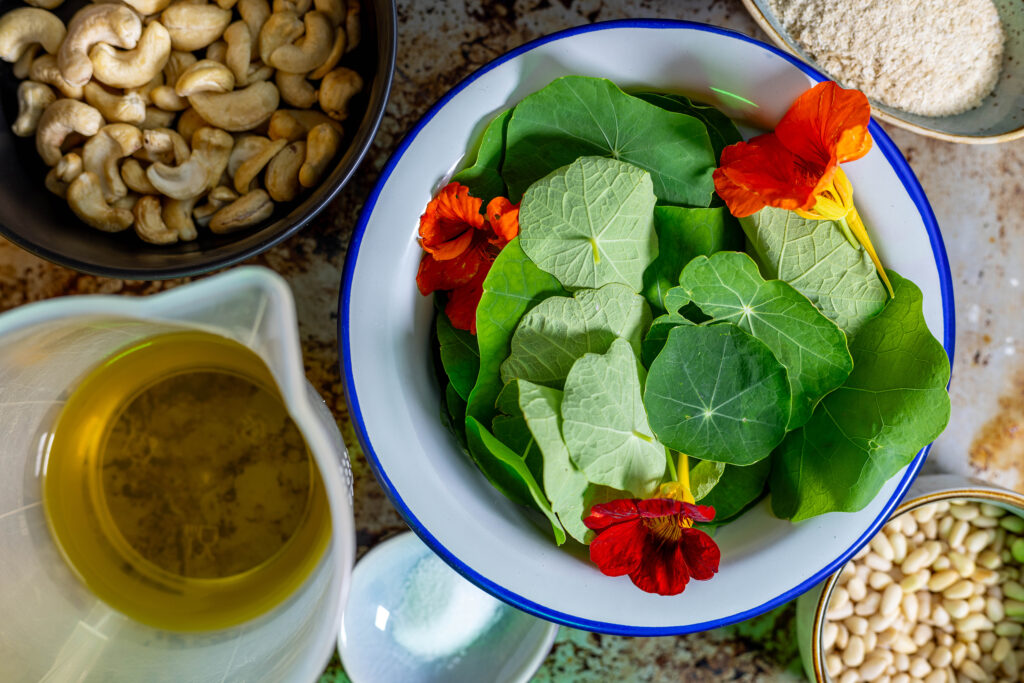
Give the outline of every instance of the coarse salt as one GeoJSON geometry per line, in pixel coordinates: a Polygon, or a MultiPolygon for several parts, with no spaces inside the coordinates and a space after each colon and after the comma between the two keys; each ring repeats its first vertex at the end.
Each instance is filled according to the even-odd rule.
{"type": "Polygon", "coordinates": [[[827,72],[845,87],[857,88],[877,102],[912,113],[927,116],[945,116],[961,113],[979,105],[995,86],[1002,62],[1004,36],[998,12],[991,0],[785,0],[769,0],[770,7],[790,36],[827,72]]]}

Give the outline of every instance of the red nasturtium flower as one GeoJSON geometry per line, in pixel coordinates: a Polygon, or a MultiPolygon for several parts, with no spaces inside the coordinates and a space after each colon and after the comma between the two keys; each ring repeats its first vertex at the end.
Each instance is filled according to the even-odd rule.
{"type": "Polygon", "coordinates": [[[773,132],[728,146],[722,152],[720,166],[713,175],[716,190],[736,217],[748,216],[768,206],[794,211],[805,218],[834,220],[840,223],[868,253],[891,294],[891,286],[853,203],[851,184],[839,164],[861,158],[870,150],[872,143],[869,131],[870,105],[864,93],[851,89],[844,89],[829,80],[814,86],[797,98],[773,132]]]}
{"type": "MultiPolygon", "coordinates": [[[[697,505],[672,496],[645,499],[619,499],[606,504],[593,506],[583,523],[598,534],[590,543],[590,558],[606,576],[628,575],[634,584],[644,591],[664,595],[675,595],[682,592],[690,579],[709,580],[719,570],[720,550],[708,534],[692,527],[694,521],[707,522],[714,518],[715,512],[712,507],[697,505]]],[[[662,487],[658,495],[671,496],[680,487],[670,484],[662,487]]],[[[685,497],[689,498],[688,487],[684,485],[685,497]]]]}
{"type": "Polygon", "coordinates": [[[420,243],[425,252],[420,263],[416,279],[421,294],[426,295],[438,290],[449,292],[445,311],[454,327],[476,333],[475,313],[482,294],[482,284],[498,252],[518,234],[518,207],[502,196],[489,201],[485,214],[481,213],[482,199],[471,196],[467,187],[453,182],[444,187],[428,204],[420,220],[420,243]]]}

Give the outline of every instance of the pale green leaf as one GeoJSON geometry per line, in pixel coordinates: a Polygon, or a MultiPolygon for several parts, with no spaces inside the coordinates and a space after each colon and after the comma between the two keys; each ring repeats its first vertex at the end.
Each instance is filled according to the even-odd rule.
{"type": "Polygon", "coordinates": [[[506,130],[513,111],[509,109],[500,114],[488,124],[484,132],[473,164],[455,174],[451,180],[467,185],[472,195],[482,199],[485,206],[490,199],[499,196],[506,196],[507,190],[505,183],[500,174],[501,165],[504,155],[506,130]]]}
{"type": "Polygon", "coordinates": [[[639,353],[641,337],[651,321],[649,309],[644,299],[624,285],[613,283],[598,289],[579,290],[571,297],[552,297],[543,301],[524,315],[516,329],[512,339],[510,357],[500,366],[503,382],[518,378],[560,389],[574,362],[586,353],[604,353],[616,338],[625,338],[639,353]]]}
{"type": "Polygon", "coordinates": [[[592,483],[627,491],[637,497],[646,497],[653,493],[663,477],[667,464],[665,447],[656,440],[649,427],[641,393],[641,368],[629,342],[617,338],[604,355],[588,354],[576,361],[567,378],[562,402],[563,436],[573,462],[592,483]]]}
{"type": "Polygon", "coordinates": [[[690,468],[689,475],[691,493],[696,501],[703,500],[719,482],[728,466],[724,463],[704,460],[699,460],[690,468]]]}
{"type": "Polygon", "coordinates": [[[649,173],[629,164],[600,157],[582,157],[533,184],[523,198],[519,213],[520,243],[523,251],[542,269],[552,274],[567,288],[597,288],[610,283],[627,284],[635,293],[641,290],[644,271],[658,253],[657,237],[654,229],[653,212],[655,201],[649,173]]]}
{"type": "Polygon", "coordinates": [[[694,303],[716,322],[731,322],[766,344],[787,370],[792,398],[792,409],[788,428],[793,429],[802,425],[809,419],[814,407],[822,397],[842,384],[853,368],[845,334],[804,296],[782,280],[763,280],[756,265],[745,253],[720,251],[709,258],[702,256],[690,261],[679,280],[694,303]]]}
{"type": "Polygon", "coordinates": [[[889,296],[866,252],[850,244],[837,224],[833,221],[805,219],[790,211],[768,207],[740,221],[766,277],[785,281],[803,294],[852,338],[866,322],[880,312],[889,296]]]}

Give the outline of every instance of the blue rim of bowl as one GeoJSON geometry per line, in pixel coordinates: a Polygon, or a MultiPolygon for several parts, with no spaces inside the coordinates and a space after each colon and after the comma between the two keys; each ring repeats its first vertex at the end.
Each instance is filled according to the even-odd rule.
{"type": "MultiPolygon", "coordinates": [[[[785,60],[816,81],[828,80],[825,75],[776,47],[732,30],[689,21],[652,19],[629,19],[603,22],[571,28],[542,37],[515,48],[473,72],[439,99],[404,138],[390,158],[372,192],[367,199],[351,238],[342,275],[342,286],[339,307],[339,350],[346,398],[352,423],[374,473],[390,500],[413,530],[427,545],[461,575],[492,595],[520,609],[547,620],[582,630],[625,636],[659,636],[684,634],[718,628],[757,616],[794,599],[834,573],[876,534],[902,499],[924,462],[931,446],[926,446],[914,458],[890,499],[873,522],[849,549],[812,576],[784,593],[756,607],[723,618],[681,626],[646,627],[596,621],[573,616],[534,602],[503,587],[474,571],[453,554],[426,529],[407,506],[384,471],[369,439],[354,386],[353,368],[350,360],[349,319],[351,304],[351,283],[363,235],[381,192],[409,146],[428,122],[460,92],[477,79],[502,64],[547,43],[590,32],[618,28],[671,29],[697,30],[740,40],[760,47],[785,60]]],[[[925,224],[939,276],[944,320],[944,347],[952,363],[955,341],[955,327],[952,280],[943,240],[934,214],[916,177],[897,147],[875,120],[868,125],[873,140],[897,174],[925,224]]]]}

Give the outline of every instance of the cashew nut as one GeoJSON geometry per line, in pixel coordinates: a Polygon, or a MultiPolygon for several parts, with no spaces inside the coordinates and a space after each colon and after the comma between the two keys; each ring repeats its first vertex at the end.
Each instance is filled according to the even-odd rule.
{"type": "Polygon", "coordinates": [[[147,170],[147,175],[150,181],[161,193],[176,199],[186,199],[199,196],[219,180],[220,176],[227,164],[234,140],[227,132],[214,128],[204,127],[197,130],[192,141],[192,152],[188,161],[173,167],[160,162],[152,164],[147,170]]]}
{"type": "Polygon", "coordinates": [[[218,6],[224,9],[229,10],[234,7],[238,0],[216,0],[218,6]]]}
{"type": "Polygon", "coordinates": [[[326,75],[322,80],[318,98],[321,107],[328,116],[340,121],[345,120],[348,115],[348,105],[351,98],[362,90],[363,82],[358,73],[346,67],[338,67],[326,75]]]}
{"type": "Polygon", "coordinates": [[[81,156],[73,151],[62,157],[58,163],[49,170],[44,182],[47,189],[62,198],[66,197],[68,185],[83,172],[83,164],[81,156]]]}
{"type": "Polygon", "coordinates": [[[192,216],[192,212],[199,197],[194,197],[183,200],[166,198],[163,203],[162,217],[167,228],[175,232],[182,241],[190,241],[196,239],[198,235],[192,216]]]}
{"type": "Polygon", "coordinates": [[[105,126],[84,145],[82,157],[85,171],[95,174],[99,180],[102,193],[108,203],[127,195],[127,190],[119,169],[119,163],[122,158],[131,155],[143,146],[143,133],[135,126],[124,123],[113,123],[105,126]]]}
{"type": "Polygon", "coordinates": [[[283,45],[276,48],[264,62],[277,69],[293,73],[307,73],[321,66],[329,57],[334,40],[334,28],[328,16],[318,11],[311,11],[304,15],[304,37],[294,43],[283,45]]]}
{"type": "Polygon", "coordinates": [[[200,93],[224,93],[231,92],[235,85],[235,75],[229,68],[220,62],[204,59],[197,62],[189,67],[181,74],[176,83],[175,90],[178,96],[186,97],[200,93]]]}
{"type": "Polygon", "coordinates": [[[32,43],[27,49],[23,51],[21,55],[14,63],[12,69],[12,73],[17,79],[21,80],[28,79],[32,63],[38,54],[41,47],[38,43],[32,43]]]}
{"type": "Polygon", "coordinates": [[[132,212],[135,220],[135,233],[146,242],[160,245],[178,242],[179,236],[177,232],[168,228],[162,217],[161,204],[160,199],[155,196],[143,196],[138,199],[132,212]]]}
{"type": "Polygon", "coordinates": [[[211,190],[207,196],[208,200],[214,203],[218,203],[222,206],[226,204],[234,201],[240,197],[240,194],[230,187],[225,185],[219,185],[211,190]]]}
{"type": "Polygon", "coordinates": [[[224,40],[218,40],[207,47],[205,53],[205,59],[225,63],[228,46],[224,40]]]}
{"type": "Polygon", "coordinates": [[[347,36],[345,31],[340,28],[335,32],[335,38],[329,54],[323,64],[309,74],[308,78],[314,80],[322,79],[325,75],[335,68],[346,50],[347,42],[347,36]]]}
{"type": "Polygon", "coordinates": [[[190,52],[176,51],[172,51],[164,68],[164,84],[174,87],[183,72],[198,61],[195,55],[190,52]]]}
{"type": "Polygon", "coordinates": [[[73,212],[84,222],[93,227],[105,232],[118,232],[126,229],[131,226],[134,220],[132,213],[127,209],[110,206],[104,199],[99,180],[95,174],[83,171],[67,188],[67,201],[73,212]]]}
{"type": "Polygon", "coordinates": [[[348,40],[346,48],[346,53],[350,52],[357,47],[361,39],[361,29],[360,12],[361,14],[360,0],[347,0],[347,9],[345,25],[348,40]]]}
{"type": "Polygon", "coordinates": [[[33,135],[44,110],[58,98],[47,85],[29,80],[20,82],[17,93],[19,113],[11,128],[16,136],[25,137],[33,135]]]}
{"type": "Polygon", "coordinates": [[[235,77],[235,83],[240,86],[246,85],[248,77],[252,54],[252,39],[248,27],[244,21],[237,21],[228,26],[223,36],[225,42],[227,46],[224,62],[231,70],[235,77]]]}
{"type": "Polygon", "coordinates": [[[64,0],[25,0],[30,5],[49,10],[53,10],[62,4],[64,0]]]}
{"type": "Polygon", "coordinates": [[[175,112],[165,111],[156,107],[147,107],[145,119],[138,125],[140,129],[145,130],[164,128],[169,127],[173,121],[175,116],[175,112]]]}
{"type": "Polygon", "coordinates": [[[130,6],[143,16],[152,15],[165,9],[170,4],[171,0],[123,0],[124,3],[130,6]]]}
{"type": "Polygon", "coordinates": [[[285,139],[292,141],[304,139],[310,130],[315,126],[322,123],[328,123],[342,135],[344,131],[341,124],[337,121],[316,110],[291,110],[281,109],[274,112],[270,119],[268,129],[268,136],[272,139],[285,139]]]}
{"type": "Polygon", "coordinates": [[[271,10],[268,0],[238,0],[237,6],[239,13],[249,29],[252,52],[256,52],[258,38],[263,26],[271,14],[271,10]]]}
{"type": "Polygon", "coordinates": [[[195,132],[200,128],[209,125],[194,109],[190,108],[184,111],[180,116],[177,123],[177,130],[185,140],[191,140],[195,132]]]}
{"type": "Polygon", "coordinates": [[[258,50],[261,61],[269,65],[271,54],[280,47],[288,45],[303,35],[305,29],[303,23],[295,12],[283,11],[272,14],[264,23],[258,36],[258,50]]]}
{"type": "Polygon", "coordinates": [[[328,16],[333,26],[337,27],[343,24],[346,18],[347,12],[347,4],[345,0],[313,0],[313,4],[316,10],[328,16]]]}
{"type": "Polygon", "coordinates": [[[71,99],[58,99],[47,107],[40,118],[36,131],[36,146],[39,154],[48,166],[56,165],[62,156],[61,146],[68,135],[73,132],[86,136],[95,135],[103,124],[103,118],[98,110],[87,104],[71,99]]]}
{"type": "Polygon", "coordinates": [[[86,102],[100,111],[106,121],[139,124],[145,119],[146,109],[145,101],[138,93],[130,92],[120,95],[111,92],[97,82],[91,80],[83,89],[86,102]]]}
{"type": "Polygon", "coordinates": [[[121,170],[121,176],[124,183],[130,191],[146,195],[150,194],[155,195],[159,192],[150,182],[146,173],[139,161],[134,158],[129,158],[122,163],[121,170]]]}
{"type": "Polygon", "coordinates": [[[193,209],[192,213],[195,223],[206,228],[213,216],[224,204],[207,199],[209,200],[205,203],[197,206],[193,209]]]}
{"type": "Polygon", "coordinates": [[[264,141],[263,147],[239,165],[233,177],[235,190],[241,194],[249,191],[252,183],[256,177],[270,161],[289,143],[285,140],[270,140],[266,138],[258,138],[264,141]]]}
{"type": "Polygon", "coordinates": [[[301,189],[298,176],[306,155],[306,142],[301,140],[291,142],[272,159],[267,166],[264,178],[264,183],[270,196],[274,201],[283,202],[290,201],[296,197],[301,189]]]}
{"type": "Polygon", "coordinates": [[[152,99],[151,94],[154,89],[165,84],[164,73],[158,73],[148,82],[139,87],[125,89],[126,94],[130,93],[139,95],[147,106],[152,104],[152,99]]]}
{"type": "Polygon", "coordinates": [[[29,72],[31,80],[55,86],[65,97],[81,100],[83,96],[83,87],[69,84],[62,75],[57,64],[57,58],[49,54],[45,54],[38,57],[32,62],[29,72]]]}
{"type": "Polygon", "coordinates": [[[319,124],[310,130],[307,139],[307,149],[305,161],[299,172],[299,182],[305,187],[310,188],[315,186],[320,180],[328,165],[338,151],[342,138],[341,134],[334,128],[326,124],[319,124]]]}
{"type": "Polygon", "coordinates": [[[72,85],[84,86],[92,76],[94,67],[89,55],[89,50],[95,45],[104,45],[125,48],[134,48],[139,43],[142,32],[142,24],[138,15],[126,6],[114,4],[93,4],[85,7],[77,12],[69,23],[67,35],[58,52],[58,65],[64,78],[72,85]]]}
{"type": "Polygon", "coordinates": [[[189,159],[191,152],[187,142],[177,131],[169,128],[146,130],[143,135],[143,149],[134,155],[148,162],[158,162],[169,164],[180,165],[189,159]]]}
{"type": "Polygon", "coordinates": [[[0,59],[9,62],[16,62],[32,44],[41,44],[46,52],[51,54],[56,53],[65,37],[66,32],[63,22],[54,14],[44,9],[34,8],[17,8],[0,16],[0,59]]]}
{"type": "Polygon", "coordinates": [[[219,234],[230,233],[254,225],[266,219],[273,213],[274,205],[265,191],[261,189],[257,189],[250,192],[217,211],[210,222],[209,227],[212,232],[219,234]]]}
{"type": "Polygon", "coordinates": [[[109,203],[111,207],[123,209],[130,211],[132,211],[139,197],[136,193],[131,192],[109,203]]]}
{"type": "Polygon", "coordinates": [[[248,86],[243,89],[225,93],[196,93],[188,98],[191,105],[204,120],[219,128],[230,131],[244,131],[254,128],[268,119],[278,107],[280,97],[277,88],[269,82],[261,81],[248,86]]]}
{"type": "Polygon", "coordinates": [[[135,49],[123,51],[117,50],[109,45],[101,43],[93,47],[89,54],[96,79],[114,87],[132,88],[145,85],[161,72],[168,60],[172,45],[168,31],[160,22],[154,21],[147,25],[135,49]]]}
{"type": "Polygon", "coordinates": [[[151,97],[154,105],[163,110],[173,112],[182,111],[189,107],[188,101],[178,95],[173,87],[169,85],[162,85],[152,90],[151,97]]]}
{"type": "Polygon", "coordinates": [[[192,51],[203,48],[218,40],[230,22],[232,14],[230,10],[221,8],[215,5],[178,3],[170,6],[161,13],[161,21],[169,31],[173,47],[177,50],[192,51]]]}
{"type": "Polygon", "coordinates": [[[275,75],[275,82],[279,90],[282,99],[291,106],[303,109],[307,109],[315,105],[317,101],[317,91],[307,79],[305,74],[287,72],[278,70],[275,75]]]}

